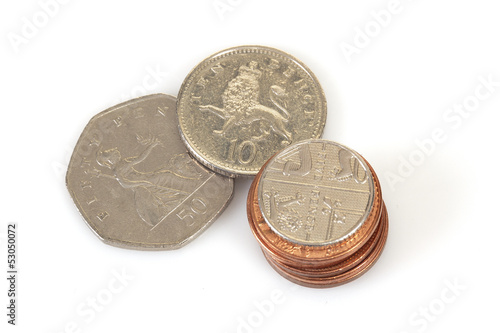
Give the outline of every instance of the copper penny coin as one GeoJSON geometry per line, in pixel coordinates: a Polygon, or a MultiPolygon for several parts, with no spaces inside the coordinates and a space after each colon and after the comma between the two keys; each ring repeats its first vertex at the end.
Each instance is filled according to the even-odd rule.
{"type": "Polygon", "coordinates": [[[328,287],[347,282],[359,276],[372,266],[380,254],[387,238],[388,224],[387,211],[383,202],[379,181],[373,169],[364,158],[353,150],[335,142],[324,140],[306,140],[290,146],[278,153],[265,164],[257,175],[250,189],[247,204],[247,212],[250,226],[263,251],[266,258],[279,273],[293,282],[312,287],[328,287]]]}

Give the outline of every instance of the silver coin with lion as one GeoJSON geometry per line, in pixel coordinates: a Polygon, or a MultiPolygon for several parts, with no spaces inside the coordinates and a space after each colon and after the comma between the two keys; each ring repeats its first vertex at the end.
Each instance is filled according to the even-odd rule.
{"type": "Polygon", "coordinates": [[[314,75],[306,66],[289,54],[272,48],[260,46],[241,46],[222,51],[207,58],[192,70],[185,80],[179,92],[177,110],[181,135],[192,155],[202,163],[216,172],[232,177],[256,175],[264,163],[278,151],[291,144],[306,139],[319,138],[322,134],[326,119],[326,101],[322,88],[314,75]]]}
{"type": "Polygon", "coordinates": [[[176,249],[191,241],[207,228],[223,210],[233,195],[233,180],[215,173],[201,165],[191,158],[179,136],[175,113],[176,99],[170,95],[156,94],[135,99],[118,105],[100,113],[91,119],[78,141],[69,164],[66,181],[68,189],[76,205],[90,227],[104,242],[115,246],[138,249],[176,249]]]}

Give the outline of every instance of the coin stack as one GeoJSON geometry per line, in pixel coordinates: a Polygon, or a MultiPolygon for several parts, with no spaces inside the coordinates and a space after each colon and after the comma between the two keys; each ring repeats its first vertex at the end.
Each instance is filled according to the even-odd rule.
{"type": "Polygon", "coordinates": [[[269,160],[254,179],[249,192],[247,203],[247,214],[251,229],[259,243],[267,260],[278,273],[289,280],[304,286],[321,288],[330,287],[351,281],[362,274],[375,263],[381,252],[387,239],[388,227],[387,212],[381,196],[380,184],[375,173],[369,164],[358,154],[352,150],[335,142],[323,140],[307,140],[288,147],[269,160]]]}
{"type": "Polygon", "coordinates": [[[387,214],[381,198],[380,185],[374,172],[361,156],[348,148],[332,142],[320,140],[326,120],[326,99],[317,78],[301,61],[282,51],[265,46],[238,46],[213,54],[198,64],[186,77],[176,97],[163,94],[149,95],[119,104],[94,116],[84,129],[77,143],[69,164],[66,179],[67,187],[78,209],[91,229],[107,244],[126,248],[148,250],[168,250],[180,248],[199,236],[221,214],[232,198],[235,177],[255,177],[248,198],[248,215],[251,228],[261,245],[267,260],[280,274],[297,283],[313,287],[326,287],[346,282],[359,275],[372,265],[380,253],[387,237],[387,214]]]}

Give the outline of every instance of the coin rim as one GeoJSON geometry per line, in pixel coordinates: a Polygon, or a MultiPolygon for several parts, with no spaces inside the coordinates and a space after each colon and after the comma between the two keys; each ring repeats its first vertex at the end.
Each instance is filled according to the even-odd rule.
{"type": "Polygon", "coordinates": [[[274,256],[280,257],[284,261],[292,265],[298,264],[317,268],[330,266],[338,261],[346,258],[361,248],[375,231],[382,212],[382,195],[379,181],[375,172],[368,162],[364,161],[369,165],[373,175],[376,189],[374,208],[369,218],[358,232],[351,238],[341,243],[327,246],[306,246],[294,243],[282,238],[271,230],[263,218],[256,198],[257,194],[257,185],[260,180],[261,172],[257,175],[251,185],[247,199],[247,215],[249,224],[253,234],[262,247],[274,256]],[[288,246],[293,246],[295,251],[289,252],[284,249],[288,246]]]}
{"type": "Polygon", "coordinates": [[[388,214],[385,204],[382,202],[382,214],[379,221],[380,227],[378,238],[373,249],[371,250],[363,260],[353,267],[337,275],[334,275],[327,277],[303,276],[294,274],[290,272],[278,262],[264,254],[265,258],[273,269],[280,275],[291,282],[310,288],[326,288],[335,287],[352,281],[360,277],[373,267],[380,257],[385,247],[388,238],[389,222],[388,214]]]}

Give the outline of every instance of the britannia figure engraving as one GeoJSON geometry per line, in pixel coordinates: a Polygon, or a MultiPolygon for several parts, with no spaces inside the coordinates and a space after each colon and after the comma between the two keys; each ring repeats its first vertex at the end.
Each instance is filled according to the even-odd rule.
{"type": "Polygon", "coordinates": [[[135,207],[138,214],[144,222],[151,226],[155,226],[166,216],[187,196],[199,186],[203,172],[186,153],[175,155],[163,166],[156,170],[146,172],[138,170],[134,167],[144,161],[150,154],[154,148],[160,144],[159,139],[143,139],[138,136],[138,142],[147,147],[137,156],[123,158],[118,148],[112,148],[105,150],[100,149],[97,153],[96,160],[99,165],[111,170],[112,174],[107,174],[98,169],[88,172],[96,177],[104,177],[115,180],[125,189],[130,189],[134,194],[135,207]]]}

